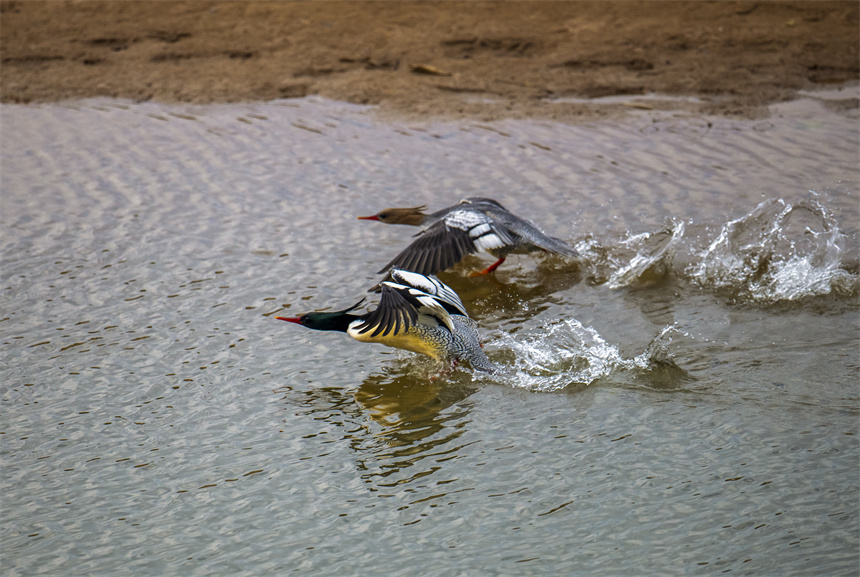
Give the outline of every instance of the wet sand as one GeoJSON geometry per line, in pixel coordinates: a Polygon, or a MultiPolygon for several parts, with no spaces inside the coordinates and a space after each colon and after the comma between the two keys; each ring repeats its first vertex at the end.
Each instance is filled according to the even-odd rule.
{"type": "MultiPolygon", "coordinates": [[[[792,98],[797,91],[857,81],[860,76],[860,5],[856,2],[289,2],[105,2],[81,1],[0,1],[0,100],[10,104],[105,96],[143,101],[216,103],[316,96],[378,106],[385,112],[450,117],[579,119],[616,114],[632,106],[691,109],[704,113],[754,117],[765,113],[765,105],[792,98]],[[599,106],[581,99],[627,95],[627,102],[599,106]],[[636,95],[655,94],[685,98],[636,103],[636,95]]],[[[856,99],[848,99],[837,106],[857,107],[856,99]]]]}

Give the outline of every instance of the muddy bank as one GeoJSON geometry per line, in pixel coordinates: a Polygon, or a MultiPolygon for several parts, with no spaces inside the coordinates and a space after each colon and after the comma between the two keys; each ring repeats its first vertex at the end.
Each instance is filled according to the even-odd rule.
{"type": "Polygon", "coordinates": [[[692,98],[688,101],[647,102],[649,107],[694,109],[706,113],[751,116],[761,114],[765,105],[793,97],[797,91],[857,81],[860,76],[860,4],[853,2],[285,2],[101,2],[86,1],[0,2],[0,60],[0,99],[4,102],[38,102],[98,96],[169,102],[207,103],[278,99],[316,94],[327,98],[381,106],[387,112],[425,115],[498,117],[541,117],[567,120],[611,114],[628,108],[630,103],[607,106],[578,101],[603,96],[657,94],[692,98]]]}

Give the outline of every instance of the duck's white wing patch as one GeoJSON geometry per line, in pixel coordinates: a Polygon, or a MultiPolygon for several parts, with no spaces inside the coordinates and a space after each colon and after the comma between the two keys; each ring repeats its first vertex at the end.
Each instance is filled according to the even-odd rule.
{"type": "Polygon", "coordinates": [[[505,247],[513,243],[506,242],[504,238],[492,224],[481,224],[469,230],[469,233],[474,243],[478,249],[487,252],[505,247]]]}
{"type": "Polygon", "coordinates": [[[435,318],[439,322],[447,327],[452,333],[455,329],[449,313],[435,298],[426,295],[416,299],[422,304],[417,309],[419,317],[428,316],[435,318]]]}
{"type": "Polygon", "coordinates": [[[420,290],[449,305],[465,316],[468,316],[464,306],[461,300],[455,291],[436,278],[398,269],[394,269],[389,272],[393,279],[405,285],[411,286],[415,289],[420,290]]]}
{"type": "Polygon", "coordinates": [[[491,217],[483,213],[469,210],[455,210],[445,216],[444,222],[450,227],[466,231],[476,248],[488,252],[505,247],[515,246],[516,242],[505,226],[497,222],[491,217]]]}
{"type": "Polygon", "coordinates": [[[399,269],[394,269],[390,271],[391,277],[399,283],[422,291],[429,294],[436,294],[438,282],[434,283],[432,277],[427,276],[413,272],[399,269]]]}

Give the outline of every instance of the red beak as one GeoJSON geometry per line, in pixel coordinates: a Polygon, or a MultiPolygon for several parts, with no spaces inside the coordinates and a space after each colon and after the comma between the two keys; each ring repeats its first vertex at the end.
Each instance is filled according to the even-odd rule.
{"type": "Polygon", "coordinates": [[[360,216],[356,218],[362,220],[367,220],[378,221],[379,219],[377,215],[373,215],[371,216],[360,216]]]}
{"type": "Polygon", "coordinates": [[[301,318],[299,317],[274,317],[278,320],[281,320],[298,324],[301,324],[301,318]]]}

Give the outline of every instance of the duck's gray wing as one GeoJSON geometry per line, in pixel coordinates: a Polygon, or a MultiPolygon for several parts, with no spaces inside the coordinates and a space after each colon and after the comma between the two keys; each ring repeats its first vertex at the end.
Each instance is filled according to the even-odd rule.
{"type": "Polygon", "coordinates": [[[471,210],[457,210],[449,213],[441,220],[418,235],[415,240],[380,271],[381,273],[393,268],[415,272],[424,275],[430,275],[451,267],[468,254],[472,254],[480,250],[491,251],[516,246],[517,240],[505,227],[485,214],[471,210]]]}
{"type": "Polygon", "coordinates": [[[565,241],[545,234],[531,221],[517,216],[504,209],[499,209],[487,202],[478,205],[486,216],[509,231],[513,235],[519,237],[521,243],[525,243],[563,256],[576,257],[580,254],[565,241]]]}

